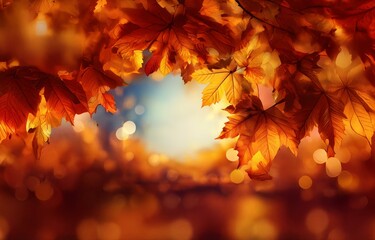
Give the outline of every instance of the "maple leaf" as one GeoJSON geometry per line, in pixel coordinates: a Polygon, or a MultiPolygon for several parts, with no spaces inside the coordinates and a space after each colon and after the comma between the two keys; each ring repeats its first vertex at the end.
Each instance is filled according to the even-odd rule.
{"type": "Polygon", "coordinates": [[[249,165],[248,173],[251,178],[258,179],[265,179],[269,177],[268,173],[271,161],[274,159],[281,146],[287,146],[292,152],[296,154],[298,142],[296,136],[296,126],[294,122],[289,119],[277,108],[277,104],[265,110],[264,110],[261,102],[258,97],[252,96],[240,102],[235,108],[231,106],[226,110],[232,114],[219,137],[220,138],[231,138],[240,136],[235,149],[238,150],[240,159],[240,166],[249,165]],[[259,150],[259,155],[252,160],[259,150]]]}
{"type": "Polygon", "coordinates": [[[340,89],[340,93],[342,101],[346,102],[345,108],[344,112],[350,122],[352,129],[357,133],[361,135],[366,137],[369,143],[371,143],[372,136],[374,135],[375,126],[374,121],[374,109],[373,107],[375,103],[374,98],[370,96],[365,92],[351,87],[344,86],[340,89]]]}
{"type": "Polygon", "coordinates": [[[272,161],[281,145],[286,145],[294,151],[298,141],[308,134],[316,126],[323,140],[329,140],[328,153],[332,155],[344,136],[344,124],[347,120],[355,132],[365,137],[370,142],[374,131],[375,27],[375,2],[370,0],[355,0],[341,2],[318,0],[303,2],[296,0],[270,0],[266,1],[250,0],[213,1],[199,0],[147,0],[125,1],[110,0],[76,1],[62,0],[57,4],[52,0],[30,0],[17,3],[16,7],[31,10],[32,14],[41,13],[47,18],[48,36],[32,38],[11,29],[25,29],[31,26],[13,19],[24,19],[14,13],[13,6],[4,10],[4,0],[1,5],[1,34],[6,36],[0,43],[0,61],[0,78],[0,141],[14,134],[20,134],[26,131],[34,135],[33,143],[35,155],[40,155],[40,147],[48,140],[52,126],[57,128],[63,118],[72,123],[75,115],[87,111],[93,114],[100,103],[109,112],[116,111],[114,97],[107,91],[123,84],[122,79],[130,79],[142,69],[148,75],[155,72],[165,75],[171,72],[180,72],[185,82],[195,79],[199,82],[207,85],[203,92],[203,106],[215,103],[225,98],[233,105],[227,109],[232,115],[220,137],[239,137],[236,147],[239,151],[240,165],[247,166],[250,177],[260,179],[268,179],[272,161]],[[67,18],[72,19],[82,42],[82,56],[75,54],[60,58],[62,48],[46,47],[41,51],[30,51],[28,44],[16,44],[34,41],[54,40],[56,33],[63,35],[67,18]],[[278,104],[264,110],[255,90],[260,85],[274,86],[274,95],[278,104]],[[341,70],[343,51],[346,47],[357,63],[341,70]],[[15,67],[9,60],[17,58],[22,65],[37,64],[44,72],[32,67],[15,67]],[[327,55],[335,64],[322,65],[322,58],[327,55]],[[54,74],[62,69],[69,69],[73,74],[54,74]],[[292,119],[288,125],[287,117],[292,119]]]}
{"type": "MultiPolygon", "coordinates": [[[[371,84],[364,75],[364,67],[361,60],[359,58],[355,58],[348,67],[344,68],[335,65],[331,62],[328,66],[327,71],[331,72],[330,79],[339,97],[345,107],[344,112],[350,123],[351,128],[357,133],[367,138],[368,141],[371,145],[371,140],[375,129],[374,116],[375,112],[374,110],[375,102],[373,89],[367,87],[371,84]]],[[[346,55],[342,55],[337,59],[339,60],[343,58],[350,60],[351,55],[347,52],[346,55]]]]}
{"type": "Polygon", "coordinates": [[[106,111],[113,113],[116,111],[115,101],[113,96],[107,92],[111,89],[124,85],[123,81],[115,75],[108,71],[104,72],[101,71],[92,66],[88,65],[86,68],[82,66],[80,71],[78,74],[77,79],[81,84],[84,91],[85,91],[88,102],[89,113],[92,114],[95,112],[98,105],[102,105],[106,111]]]}
{"type": "Polygon", "coordinates": [[[134,51],[132,56],[125,60],[116,54],[113,54],[112,51],[107,51],[109,49],[103,48],[100,54],[100,60],[103,64],[103,70],[112,72],[123,79],[129,80],[133,78],[134,76],[139,75],[140,71],[138,71],[142,68],[143,60],[143,55],[142,51],[138,50],[134,51]]]}
{"type": "Polygon", "coordinates": [[[182,8],[180,6],[174,16],[154,1],[148,1],[148,8],[125,9],[124,11],[129,22],[122,26],[122,32],[118,41],[114,44],[113,49],[125,59],[132,57],[135,51],[140,50],[150,50],[153,54],[145,66],[145,73],[148,75],[159,69],[168,66],[164,71],[170,71],[170,66],[173,62],[176,55],[188,61],[193,61],[195,53],[190,52],[194,49],[194,47],[188,38],[188,34],[183,30],[182,26],[186,20],[184,17],[182,8]],[[142,19],[138,17],[142,15],[142,19]],[[161,63],[163,59],[165,62],[161,63]],[[165,65],[167,66],[161,66],[161,64],[165,65]]]}
{"type": "Polygon", "coordinates": [[[85,93],[82,88],[83,87],[74,80],[69,81],[65,81],[61,80],[57,77],[53,76],[46,76],[46,78],[39,83],[44,87],[44,96],[46,100],[46,106],[52,114],[59,118],[64,118],[68,121],[73,124],[75,115],[82,113],[87,111],[87,100],[83,97],[85,93]],[[80,96],[81,100],[76,96],[80,96]]]}
{"type": "Polygon", "coordinates": [[[144,6],[139,8],[123,10],[126,18],[129,22],[122,25],[118,41],[113,45],[113,50],[122,56],[124,60],[132,57],[136,50],[148,50],[153,54],[146,63],[144,69],[147,75],[159,70],[165,75],[172,71],[176,66],[177,63],[182,64],[193,64],[198,62],[198,58],[206,59],[206,51],[201,49],[200,45],[204,44],[206,48],[210,47],[217,48],[219,51],[224,50],[232,49],[233,42],[227,33],[228,31],[226,27],[213,21],[209,18],[202,16],[196,12],[197,7],[199,9],[202,3],[200,2],[188,1],[172,8],[173,12],[169,12],[165,6],[171,3],[163,2],[162,7],[154,1],[147,1],[147,7],[144,6]]]}
{"type": "Polygon", "coordinates": [[[0,72],[0,125],[4,125],[2,132],[11,130],[13,132],[25,125],[29,113],[36,114],[40,99],[39,90],[37,86],[40,81],[41,74],[36,68],[22,67],[13,67],[3,72],[0,72]]]}
{"type": "Polygon", "coordinates": [[[324,87],[315,77],[308,79],[302,77],[297,80],[295,87],[298,95],[300,107],[292,114],[298,124],[298,138],[301,139],[309,134],[312,129],[317,125],[321,138],[324,140],[329,140],[329,145],[328,152],[330,155],[334,155],[334,150],[340,146],[343,138],[345,129],[343,120],[346,118],[343,112],[344,110],[344,105],[340,100],[334,90],[326,86],[324,87]]]}
{"type": "Polygon", "coordinates": [[[255,29],[250,32],[244,32],[243,40],[244,42],[242,47],[238,50],[233,53],[233,59],[235,60],[239,67],[244,68],[243,74],[246,80],[248,80],[250,83],[265,84],[274,77],[274,70],[280,65],[280,61],[277,52],[273,51],[272,53],[264,34],[262,34],[263,29],[255,29]]]}
{"type": "Polygon", "coordinates": [[[204,68],[196,71],[192,74],[192,78],[198,82],[204,84],[208,84],[206,88],[203,91],[202,106],[207,106],[218,102],[225,97],[231,104],[236,105],[240,100],[242,95],[244,78],[242,73],[243,69],[237,69],[237,66],[234,64],[230,64],[227,68],[215,69],[211,69],[204,68]]]}
{"type": "Polygon", "coordinates": [[[250,40],[238,50],[234,52],[232,58],[204,68],[197,70],[190,76],[200,83],[209,85],[203,90],[202,105],[204,106],[213,104],[218,102],[225,97],[234,107],[241,99],[243,93],[249,93],[251,89],[255,89],[255,84],[265,84],[267,80],[273,77],[275,68],[280,64],[276,53],[272,54],[266,51],[269,50],[268,45],[263,42],[264,39],[257,34],[250,33],[248,37],[250,40]],[[277,59],[277,60],[269,64],[271,58],[277,59]],[[270,67],[272,71],[265,71],[269,69],[270,67]]]}
{"type": "Polygon", "coordinates": [[[61,118],[56,117],[51,111],[52,110],[48,108],[46,100],[44,96],[42,96],[38,111],[35,115],[29,114],[26,126],[26,131],[34,134],[32,142],[33,151],[36,158],[39,159],[41,155],[42,148],[45,143],[48,142],[50,135],[51,135],[52,127],[58,127],[61,123],[61,118]]]}
{"type": "Polygon", "coordinates": [[[87,111],[87,104],[85,99],[80,95],[84,95],[83,89],[79,83],[73,80],[66,84],[56,76],[44,73],[33,67],[16,67],[11,67],[0,73],[0,111],[0,140],[3,140],[11,134],[24,133],[25,131],[36,133],[33,142],[34,152],[36,156],[40,156],[40,148],[49,138],[51,127],[56,127],[60,125],[62,117],[73,124],[75,114],[87,111]]]}
{"type": "Polygon", "coordinates": [[[4,124],[0,124],[0,143],[4,140],[11,134],[12,134],[12,131],[4,124]]]}
{"type": "Polygon", "coordinates": [[[364,10],[357,14],[355,19],[356,21],[351,24],[349,31],[353,31],[353,37],[350,42],[351,47],[354,51],[353,52],[359,55],[363,63],[368,78],[373,85],[375,85],[375,43],[375,26],[374,28],[375,20],[375,4],[372,0],[367,6],[365,4],[364,10]]]}

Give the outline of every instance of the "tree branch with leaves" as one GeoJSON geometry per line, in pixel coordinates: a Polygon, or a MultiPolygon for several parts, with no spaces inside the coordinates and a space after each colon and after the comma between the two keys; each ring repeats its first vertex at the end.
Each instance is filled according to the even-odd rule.
{"type": "Polygon", "coordinates": [[[32,135],[35,155],[40,156],[42,147],[49,139],[52,128],[61,125],[62,118],[73,124],[75,115],[86,111],[93,115],[100,104],[109,112],[116,112],[114,97],[107,91],[124,85],[140,74],[180,74],[185,82],[194,81],[207,85],[203,91],[202,106],[208,106],[226,99],[231,105],[226,109],[231,115],[219,138],[238,138],[236,148],[239,152],[240,166],[254,179],[268,179],[272,161],[281,147],[286,146],[296,155],[299,142],[317,127],[321,137],[327,144],[327,152],[332,156],[340,145],[347,127],[366,138],[371,145],[374,131],[374,95],[375,55],[374,2],[354,0],[339,4],[316,0],[307,3],[293,0],[269,1],[148,0],[126,1],[113,0],[85,1],[16,0],[0,2],[0,34],[4,36],[0,43],[0,142],[14,134],[22,136],[32,135]],[[259,86],[272,88],[275,104],[265,110],[258,90],[259,86]],[[36,25],[35,32],[30,32],[32,24],[36,25]]]}

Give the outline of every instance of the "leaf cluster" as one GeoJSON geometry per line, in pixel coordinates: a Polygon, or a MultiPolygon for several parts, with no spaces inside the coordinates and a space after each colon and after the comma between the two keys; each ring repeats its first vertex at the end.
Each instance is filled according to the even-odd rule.
{"type": "Polygon", "coordinates": [[[0,140],[26,131],[35,134],[35,150],[48,140],[52,127],[58,126],[63,118],[72,123],[75,115],[85,112],[94,113],[98,105],[102,105],[110,112],[115,112],[114,98],[107,92],[111,89],[123,85],[122,79],[130,79],[136,74],[157,75],[180,74],[185,82],[194,81],[207,85],[202,94],[202,106],[208,106],[224,100],[230,104],[226,110],[231,114],[219,138],[238,138],[236,148],[239,152],[240,162],[239,167],[246,169],[250,177],[256,179],[268,179],[271,164],[281,146],[286,146],[296,155],[299,142],[317,126],[321,137],[327,144],[328,154],[334,155],[348,128],[367,139],[370,145],[374,131],[375,17],[375,2],[354,0],[341,3],[316,0],[305,2],[294,0],[231,0],[227,1],[195,0],[141,0],[131,1],[109,0],[87,1],[63,1],[35,0],[28,2],[14,0],[1,7],[0,17],[4,20],[3,29],[12,25],[8,16],[18,8],[25,8],[39,16],[42,12],[52,23],[53,29],[63,29],[67,18],[74,18],[77,31],[85,36],[83,46],[73,62],[62,66],[63,61],[58,59],[60,50],[53,51],[52,61],[38,61],[35,68],[30,60],[13,47],[8,48],[6,38],[0,46],[1,71],[0,76],[0,140]],[[272,90],[273,106],[264,105],[271,100],[261,92],[264,88],[272,90]],[[21,66],[12,66],[15,58],[21,66]]]}

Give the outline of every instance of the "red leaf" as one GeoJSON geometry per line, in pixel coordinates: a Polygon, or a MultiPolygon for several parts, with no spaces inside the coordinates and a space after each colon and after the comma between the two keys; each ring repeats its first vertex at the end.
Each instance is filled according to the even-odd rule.
{"type": "Polygon", "coordinates": [[[74,122],[74,115],[87,111],[87,107],[84,106],[79,99],[76,94],[80,95],[81,99],[84,93],[82,87],[80,87],[76,84],[74,84],[75,80],[66,82],[71,82],[70,87],[76,92],[74,93],[67,87],[63,81],[58,78],[53,76],[50,76],[42,82],[44,85],[44,94],[47,104],[47,108],[58,118],[64,118],[68,121],[73,124],[74,122]]]}
{"type": "Polygon", "coordinates": [[[84,91],[86,92],[86,96],[88,100],[89,112],[91,114],[95,112],[98,105],[101,104],[108,112],[114,113],[116,110],[114,98],[106,93],[110,90],[123,85],[123,81],[119,78],[113,74],[109,72],[104,72],[100,71],[91,66],[82,69],[81,70],[78,75],[78,80],[82,85],[84,91]]]}
{"type": "Polygon", "coordinates": [[[21,67],[13,67],[4,72],[0,72],[0,124],[7,126],[7,128],[14,130],[19,128],[25,124],[29,113],[36,114],[40,100],[39,90],[36,85],[40,82],[40,78],[44,76],[35,68],[21,67]]]}

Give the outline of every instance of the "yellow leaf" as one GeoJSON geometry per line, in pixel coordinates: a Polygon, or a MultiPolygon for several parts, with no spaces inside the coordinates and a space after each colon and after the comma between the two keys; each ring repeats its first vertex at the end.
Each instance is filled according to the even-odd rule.
{"type": "Polygon", "coordinates": [[[160,62],[159,71],[162,75],[166,76],[167,75],[172,71],[172,67],[170,63],[169,64],[168,53],[168,49],[166,48],[163,52],[162,58],[160,62]]]}
{"type": "Polygon", "coordinates": [[[176,0],[157,0],[157,2],[161,7],[166,9],[169,13],[173,13],[178,5],[179,5],[179,2],[176,0]]]}
{"type": "Polygon", "coordinates": [[[332,82],[330,85],[337,89],[338,97],[345,106],[344,113],[348,120],[352,129],[358,134],[365,137],[371,145],[371,139],[374,133],[375,127],[374,119],[375,109],[375,103],[374,94],[369,86],[372,84],[363,75],[363,62],[358,58],[353,59],[350,53],[345,47],[343,49],[337,58],[335,63],[327,60],[327,68],[330,70],[325,70],[331,75],[327,75],[332,82]]]}
{"type": "Polygon", "coordinates": [[[42,147],[43,147],[44,143],[48,142],[52,130],[52,126],[57,127],[62,121],[56,118],[49,112],[45,98],[42,96],[40,105],[39,106],[38,111],[36,115],[29,114],[26,125],[26,130],[29,132],[34,132],[34,136],[32,144],[35,156],[38,158],[40,157],[42,147]]]}
{"type": "Polygon", "coordinates": [[[233,58],[239,66],[244,68],[244,78],[252,84],[256,83],[259,84],[267,84],[266,80],[269,80],[273,78],[275,70],[280,64],[280,60],[277,53],[275,51],[271,53],[266,41],[263,36],[256,34],[250,40],[246,45],[237,51],[233,54],[233,58]]]}
{"type": "Polygon", "coordinates": [[[102,10],[107,4],[107,0],[98,0],[94,10],[94,13],[98,13],[102,11],[102,10]]]}
{"type": "Polygon", "coordinates": [[[371,109],[367,108],[367,104],[371,104],[365,102],[356,91],[351,89],[346,89],[347,99],[347,104],[344,110],[345,115],[347,116],[350,121],[351,126],[354,131],[359,134],[367,138],[367,139],[371,144],[371,139],[374,133],[375,128],[373,122],[373,113],[371,109]]]}
{"type": "Polygon", "coordinates": [[[232,105],[236,105],[240,101],[243,89],[242,85],[243,81],[242,69],[238,69],[233,71],[225,68],[222,69],[215,69],[211,70],[207,69],[202,69],[198,70],[192,74],[193,79],[194,79],[200,83],[204,84],[208,83],[207,87],[203,90],[202,105],[207,106],[218,102],[225,97],[232,105]]]}
{"type": "Polygon", "coordinates": [[[0,124],[0,142],[1,142],[7,138],[11,132],[7,126],[5,124],[1,123],[0,124]]]}
{"type": "Polygon", "coordinates": [[[268,180],[272,178],[269,174],[270,169],[271,165],[271,161],[264,158],[260,151],[258,151],[251,159],[248,164],[249,168],[249,169],[246,170],[250,177],[254,179],[263,180],[268,180]]]}

